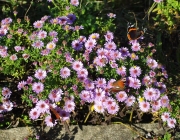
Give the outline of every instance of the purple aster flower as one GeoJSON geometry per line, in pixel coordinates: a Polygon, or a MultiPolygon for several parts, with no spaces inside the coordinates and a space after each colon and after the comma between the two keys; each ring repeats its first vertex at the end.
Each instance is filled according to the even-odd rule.
{"type": "Polygon", "coordinates": [[[57,36],[59,34],[55,31],[50,31],[49,34],[49,36],[53,37],[53,38],[57,36]]]}
{"type": "Polygon", "coordinates": [[[105,40],[108,41],[112,41],[114,37],[113,33],[109,31],[107,31],[106,35],[103,36],[105,36],[105,40]]]}
{"type": "Polygon", "coordinates": [[[141,102],[139,102],[139,109],[140,107],[141,111],[146,112],[148,112],[150,108],[150,106],[149,102],[143,101],[141,102]]]}
{"type": "Polygon", "coordinates": [[[76,16],[73,14],[68,14],[67,17],[68,18],[67,21],[68,24],[74,24],[72,23],[76,20],[76,16]]]}
{"type": "Polygon", "coordinates": [[[154,2],[159,3],[163,1],[164,0],[154,0],[154,2]]]}
{"type": "Polygon", "coordinates": [[[27,84],[32,84],[33,78],[30,76],[29,75],[26,81],[27,84]]]}
{"type": "Polygon", "coordinates": [[[125,58],[129,56],[130,56],[130,54],[128,48],[124,47],[123,47],[119,49],[121,53],[121,56],[125,58]]]}
{"type": "Polygon", "coordinates": [[[65,67],[61,69],[60,72],[60,76],[65,79],[70,76],[70,69],[66,67],[65,67]]]}
{"type": "Polygon", "coordinates": [[[125,104],[126,102],[126,106],[132,106],[134,103],[136,98],[134,96],[130,96],[126,99],[125,104]]]}
{"type": "Polygon", "coordinates": [[[83,63],[80,61],[74,61],[72,64],[72,69],[76,71],[78,71],[82,69],[83,67],[83,63]]]}
{"type": "Polygon", "coordinates": [[[115,43],[111,41],[107,42],[104,44],[104,45],[106,49],[111,50],[115,50],[117,47],[115,43]]]}
{"type": "Polygon", "coordinates": [[[61,25],[65,25],[67,22],[68,18],[65,16],[60,17],[58,19],[58,23],[61,25]]]}
{"type": "Polygon", "coordinates": [[[125,91],[121,91],[116,94],[116,98],[119,102],[123,102],[127,99],[127,95],[125,91]]]}
{"type": "Polygon", "coordinates": [[[96,44],[97,44],[95,39],[88,39],[85,43],[85,47],[86,49],[90,49],[90,50],[94,48],[96,44]]]}
{"type": "Polygon", "coordinates": [[[152,69],[154,69],[158,67],[158,63],[153,59],[152,58],[148,58],[147,61],[147,65],[152,69]]]}
{"type": "Polygon", "coordinates": [[[162,118],[163,122],[167,122],[167,121],[170,117],[170,113],[169,112],[165,112],[161,115],[161,120],[162,118]]]}
{"type": "Polygon", "coordinates": [[[37,21],[33,23],[35,29],[36,28],[42,28],[44,23],[43,21],[37,21]]]}
{"type": "Polygon", "coordinates": [[[34,76],[39,80],[44,80],[42,79],[46,78],[47,74],[45,70],[39,69],[35,71],[35,75],[34,76]]]}
{"type": "Polygon", "coordinates": [[[77,0],[71,0],[70,3],[70,4],[74,6],[78,6],[79,5],[79,1],[77,0]]]}
{"type": "Polygon", "coordinates": [[[83,45],[79,40],[74,40],[74,42],[73,40],[71,44],[74,49],[78,51],[82,49],[83,45]]]}
{"type": "Polygon", "coordinates": [[[71,112],[74,111],[75,107],[75,103],[72,101],[68,101],[70,100],[66,101],[65,102],[64,110],[67,112],[71,112]]]}
{"type": "Polygon", "coordinates": [[[71,119],[70,118],[70,112],[67,112],[63,110],[60,111],[61,120],[64,121],[71,119]]]}
{"type": "Polygon", "coordinates": [[[91,33],[93,34],[89,35],[89,39],[97,39],[95,40],[99,39],[99,34],[97,33],[91,33]]]}
{"type": "Polygon", "coordinates": [[[21,81],[19,82],[17,88],[18,86],[18,90],[22,90],[20,89],[24,88],[24,86],[28,83],[25,81],[21,81]]]}
{"type": "Polygon", "coordinates": [[[9,88],[5,87],[3,87],[2,91],[2,95],[7,98],[9,98],[10,97],[12,92],[11,92],[9,88]]]}
{"type": "Polygon", "coordinates": [[[118,68],[118,65],[115,60],[110,60],[109,63],[112,69],[113,68],[118,68]]]}
{"type": "Polygon", "coordinates": [[[35,49],[36,48],[41,49],[44,45],[44,43],[40,40],[35,41],[32,45],[35,49]]]}
{"type": "Polygon", "coordinates": [[[1,21],[2,26],[3,25],[6,24],[10,24],[12,21],[13,20],[9,17],[4,19],[1,21]]]}
{"type": "Polygon", "coordinates": [[[60,89],[53,89],[50,93],[48,97],[49,97],[49,99],[53,102],[59,102],[60,101],[62,97],[61,96],[63,93],[64,92],[60,89]]]}
{"type": "Polygon", "coordinates": [[[42,92],[44,89],[44,85],[40,82],[36,83],[36,82],[32,84],[32,90],[37,93],[37,94],[42,92]]]}
{"type": "Polygon", "coordinates": [[[14,61],[18,59],[16,54],[14,54],[10,56],[10,58],[13,62],[14,61]]]}
{"type": "Polygon", "coordinates": [[[41,51],[41,55],[43,56],[47,56],[50,52],[50,50],[49,49],[45,49],[41,51]]]}
{"type": "Polygon", "coordinates": [[[167,123],[168,127],[173,128],[175,128],[176,120],[173,118],[169,118],[167,121],[167,123]]]}
{"type": "Polygon", "coordinates": [[[105,88],[106,86],[106,82],[105,78],[99,78],[95,81],[96,87],[105,88]]]}
{"type": "Polygon", "coordinates": [[[40,115],[40,113],[37,108],[33,108],[33,110],[32,108],[29,114],[30,118],[33,120],[38,119],[40,115]]]}
{"type": "Polygon", "coordinates": [[[151,78],[150,77],[146,75],[146,77],[145,75],[142,81],[143,86],[144,85],[148,85],[151,84],[151,78]]]}
{"type": "Polygon", "coordinates": [[[86,102],[90,102],[89,103],[93,102],[94,98],[94,95],[92,91],[88,90],[82,90],[80,94],[81,101],[82,100],[86,102]]]}
{"type": "Polygon", "coordinates": [[[70,53],[68,52],[66,52],[65,55],[66,61],[72,63],[74,59],[72,58],[70,53]]]}
{"type": "Polygon", "coordinates": [[[126,67],[124,66],[122,66],[116,69],[117,74],[121,75],[123,77],[127,76],[126,75],[126,67]]]}
{"type": "Polygon", "coordinates": [[[0,36],[5,36],[7,34],[7,30],[5,29],[0,28],[0,36]]]}
{"type": "Polygon", "coordinates": [[[133,43],[131,47],[132,51],[135,51],[136,52],[140,50],[141,48],[140,44],[137,42],[135,43],[133,43]]]}
{"type": "Polygon", "coordinates": [[[49,111],[49,106],[45,101],[41,100],[37,102],[36,107],[38,109],[39,113],[44,113],[49,111]]]}
{"type": "Polygon", "coordinates": [[[0,56],[4,58],[8,56],[7,49],[7,47],[5,46],[0,46],[0,56]]]}
{"type": "Polygon", "coordinates": [[[39,39],[43,39],[47,37],[47,32],[42,30],[40,30],[37,35],[37,36],[39,39]]]}
{"type": "Polygon", "coordinates": [[[130,73],[130,76],[134,78],[139,77],[141,73],[141,68],[138,66],[134,66],[129,69],[130,73]]]}
{"type": "Polygon", "coordinates": [[[166,85],[165,84],[161,82],[157,82],[156,85],[159,89],[160,91],[160,93],[164,93],[167,89],[166,90],[166,85]]]}

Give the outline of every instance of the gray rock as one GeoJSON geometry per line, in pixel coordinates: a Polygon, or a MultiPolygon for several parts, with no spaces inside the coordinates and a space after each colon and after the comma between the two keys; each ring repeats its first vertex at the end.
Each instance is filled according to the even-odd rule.
{"type": "MultiPolygon", "coordinates": [[[[144,138],[148,138],[150,139],[155,135],[163,135],[167,131],[162,128],[159,128],[158,124],[145,124],[131,125],[131,126],[127,124],[113,124],[111,125],[102,125],[94,126],[90,125],[86,126],[85,125],[81,126],[75,125],[71,125],[70,128],[71,134],[67,133],[62,125],[57,125],[56,127],[52,128],[46,127],[44,133],[41,132],[41,128],[39,127],[21,127],[8,129],[4,130],[0,130],[0,140],[23,140],[28,137],[31,136],[40,135],[40,140],[133,140],[140,136],[140,135],[144,137],[144,138]]],[[[180,134],[178,134],[179,136],[176,136],[176,140],[179,140],[180,138],[180,134]]]]}

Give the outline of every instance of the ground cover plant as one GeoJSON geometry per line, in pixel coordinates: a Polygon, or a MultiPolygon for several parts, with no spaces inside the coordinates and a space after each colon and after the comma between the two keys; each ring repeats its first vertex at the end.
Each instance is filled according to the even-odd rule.
{"type": "MultiPolygon", "coordinates": [[[[14,127],[26,125],[46,125],[50,127],[57,125],[59,121],[65,125],[74,124],[97,124],[123,122],[123,123],[154,122],[158,122],[163,126],[167,126],[172,130],[176,130],[179,122],[179,102],[178,98],[175,100],[166,85],[167,81],[172,81],[164,65],[158,58],[159,49],[161,45],[159,40],[155,42],[148,41],[148,31],[143,31],[145,34],[134,40],[128,40],[125,32],[125,38],[124,44],[118,39],[117,34],[118,26],[115,24],[118,20],[115,14],[110,10],[98,11],[106,4],[96,2],[72,0],[70,1],[61,0],[53,1],[49,0],[45,5],[49,10],[48,15],[45,15],[35,20],[27,16],[33,2],[30,5],[23,19],[18,18],[18,11],[14,11],[13,17],[6,17],[1,20],[0,37],[0,67],[2,79],[1,84],[1,102],[0,107],[1,127],[14,127]]],[[[166,3],[162,1],[151,1],[152,6],[146,14],[150,19],[152,12],[156,12],[158,7],[162,12],[166,3]],[[157,5],[157,9],[153,10],[157,5]]],[[[172,91],[176,97],[179,97],[179,90],[172,91]]],[[[179,3],[173,2],[177,13],[179,3]]],[[[163,29],[168,25],[173,28],[172,22],[168,19],[167,25],[163,29]]],[[[154,21],[160,20],[159,14],[154,21]]],[[[131,23],[126,22],[127,28],[131,23]]],[[[171,3],[168,1],[167,6],[171,3]]]]}

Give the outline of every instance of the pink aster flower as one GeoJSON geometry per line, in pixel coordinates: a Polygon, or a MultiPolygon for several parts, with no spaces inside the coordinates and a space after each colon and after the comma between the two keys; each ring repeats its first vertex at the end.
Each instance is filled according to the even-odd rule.
{"type": "Polygon", "coordinates": [[[10,59],[14,61],[18,59],[16,54],[14,54],[10,56],[10,59]]]}
{"type": "Polygon", "coordinates": [[[158,63],[153,59],[152,58],[148,58],[147,61],[147,65],[152,69],[154,69],[158,67],[158,63]]]}
{"type": "Polygon", "coordinates": [[[143,101],[141,102],[139,102],[139,109],[140,107],[141,111],[146,112],[148,112],[150,108],[150,106],[149,102],[143,101]]]}
{"type": "Polygon", "coordinates": [[[37,94],[42,92],[44,89],[44,85],[40,82],[36,83],[36,82],[32,84],[32,90],[37,93],[37,94]]]}
{"type": "Polygon", "coordinates": [[[112,13],[108,13],[107,16],[110,18],[116,18],[116,14],[112,13]]]}
{"type": "Polygon", "coordinates": [[[45,49],[41,51],[41,55],[43,56],[47,56],[50,52],[50,50],[49,49],[45,49]]]}
{"type": "Polygon", "coordinates": [[[22,54],[22,56],[24,59],[25,60],[26,60],[31,56],[28,54],[22,54]]]}
{"type": "Polygon", "coordinates": [[[59,102],[60,101],[62,97],[61,96],[63,93],[64,92],[60,89],[55,89],[51,91],[48,97],[49,97],[49,99],[53,102],[59,102]]]}
{"type": "Polygon", "coordinates": [[[176,120],[173,118],[169,118],[167,121],[167,123],[168,127],[173,128],[175,128],[176,120]]]}
{"type": "Polygon", "coordinates": [[[155,100],[157,101],[154,101],[151,103],[153,111],[158,111],[161,107],[161,101],[159,100],[155,100]]]}
{"type": "Polygon", "coordinates": [[[138,66],[134,66],[129,69],[130,73],[130,76],[134,78],[139,77],[141,73],[141,68],[138,66]]]}
{"type": "Polygon", "coordinates": [[[70,112],[74,111],[75,107],[75,103],[72,101],[66,101],[65,104],[64,109],[66,112],[70,112]]]}
{"type": "Polygon", "coordinates": [[[125,91],[121,91],[116,94],[116,98],[119,102],[123,102],[127,99],[127,95],[125,91]]]}
{"type": "Polygon", "coordinates": [[[145,75],[142,81],[143,86],[144,85],[148,85],[151,84],[151,78],[150,77],[146,75],[146,77],[145,75]]]}
{"type": "Polygon", "coordinates": [[[146,88],[146,89],[143,94],[146,100],[151,101],[153,101],[156,95],[156,90],[153,88],[146,88]]]}
{"type": "Polygon", "coordinates": [[[85,43],[85,48],[88,49],[92,50],[95,46],[97,44],[95,39],[88,39],[85,43]]]}
{"type": "Polygon", "coordinates": [[[32,45],[34,48],[41,49],[44,45],[44,43],[40,40],[36,40],[32,45]]]}
{"type": "Polygon", "coordinates": [[[77,0],[71,0],[70,3],[70,4],[74,6],[78,6],[79,5],[79,1],[77,0]]]}
{"type": "Polygon", "coordinates": [[[46,78],[47,74],[45,70],[39,69],[35,71],[35,75],[34,75],[38,80],[42,80],[46,78]]]}
{"type": "Polygon", "coordinates": [[[114,99],[110,97],[106,98],[105,98],[103,102],[104,109],[105,107],[106,109],[110,106],[116,104],[116,103],[115,99],[114,99]]]}
{"type": "Polygon", "coordinates": [[[155,77],[156,75],[156,73],[155,72],[151,70],[149,73],[150,78],[151,77],[155,77]]]}
{"type": "Polygon", "coordinates": [[[104,44],[104,45],[106,49],[111,50],[115,50],[117,47],[115,43],[111,41],[107,42],[104,44]]]}
{"type": "Polygon", "coordinates": [[[86,37],[84,36],[79,36],[79,39],[78,40],[83,43],[86,42],[86,37]]]}
{"type": "Polygon", "coordinates": [[[30,76],[29,75],[26,81],[27,84],[32,84],[33,78],[30,76]]]}
{"type": "Polygon", "coordinates": [[[166,122],[170,117],[170,113],[168,112],[164,112],[161,116],[161,119],[164,121],[162,122],[166,122]]]}
{"type": "Polygon", "coordinates": [[[93,34],[89,35],[89,39],[97,39],[95,40],[99,39],[99,34],[97,33],[91,33],[93,34]]]}
{"type": "Polygon", "coordinates": [[[37,36],[39,39],[43,39],[47,37],[47,32],[42,30],[40,30],[37,35],[37,36]]]}
{"type": "Polygon", "coordinates": [[[119,111],[119,107],[116,103],[114,104],[109,105],[107,109],[108,113],[113,115],[117,113],[119,111]]]}
{"type": "Polygon", "coordinates": [[[161,103],[163,107],[168,107],[169,105],[169,100],[168,96],[164,95],[165,96],[162,96],[160,100],[161,100],[161,103]]]}
{"type": "Polygon", "coordinates": [[[107,57],[103,55],[102,57],[101,55],[95,58],[93,63],[97,65],[97,66],[104,67],[108,62],[108,61],[107,57]]]}
{"type": "Polygon", "coordinates": [[[93,101],[94,100],[94,96],[92,91],[86,90],[82,90],[80,94],[81,101],[82,100],[86,102],[90,102],[89,103],[93,101]]]}
{"type": "Polygon", "coordinates": [[[117,74],[121,75],[123,77],[127,76],[126,75],[126,67],[124,66],[122,66],[116,69],[117,74]]]}
{"type": "Polygon", "coordinates": [[[36,28],[42,28],[43,27],[43,23],[45,22],[42,21],[37,21],[33,23],[35,29],[36,28]]]}
{"type": "Polygon", "coordinates": [[[82,69],[83,67],[83,63],[80,61],[74,61],[72,64],[72,69],[75,69],[73,70],[78,71],[82,69]]]}
{"type": "Polygon", "coordinates": [[[106,82],[105,78],[99,78],[95,81],[96,87],[101,87],[102,88],[106,87],[106,82]]]}
{"type": "Polygon", "coordinates": [[[87,69],[83,68],[77,71],[78,77],[80,76],[83,77],[87,77],[88,76],[88,72],[87,69]]]}
{"type": "Polygon", "coordinates": [[[15,46],[14,48],[16,52],[19,52],[21,50],[21,46],[15,46]]]}
{"type": "Polygon", "coordinates": [[[84,82],[85,89],[87,90],[91,90],[95,88],[94,83],[94,82],[88,79],[87,78],[84,82]]]}
{"type": "Polygon", "coordinates": [[[130,96],[126,99],[125,104],[126,102],[126,106],[132,106],[135,101],[136,98],[134,96],[130,96]]]}
{"type": "Polygon", "coordinates": [[[38,109],[39,113],[44,113],[49,111],[49,106],[45,101],[41,100],[37,102],[36,107],[38,109]]]}
{"type": "Polygon", "coordinates": [[[46,49],[51,50],[53,50],[56,46],[57,45],[53,42],[49,42],[46,46],[46,49]]]}
{"type": "Polygon", "coordinates": [[[96,88],[95,91],[95,100],[101,100],[104,96],[105,98],[105,91],[101,88],[96,88]]]}
{"type": "Polygon", "coordinates": [[[154,0],[154,2],[159,3],[163,1],[164,0],[154,0]]]}
{"type": "Polygon", "coordinates": [[[65,67],[61,69],[60,72],[60,76],[65,79],[69,77],[70,76],[70,72],[69,68],[65,67]]]}
{"type": "Polygon", "coordinates": [[[37,108],[33,108],[33,110],[32,108],[29,114],[30,118],[33,120],[38,119],[40,115],[40,113],[37,108]]]}
{"type": "Polygon", "coordinates": [[[139,89],[141,87],[141,83],[139,79],[130,77],[128,78],[129,82],[129,87],[131,87],[135,89],[139,89]]]}
{"type": "Polygon", "coordinates": [[[140,50],[141,47],[139,43],[137,42],[135,43],[133,43],[131,47],[132,51],[136,51],[136,52],[140,50]]]}
{"type": "Polygon", "coordinates": [[[50,115],[45,118],[45,122],[47,126],[52,127],[56,125],[57,124],[56,120],[54,124],[53,121],[50,115]]]}
{"type": "Polygon", "coordinates": [[[18,86],[18,90],[22,90],[20,89],[24,88],[24,86],[28,83],[25,81],[21,81],[19,82],[17,88],[18,86]]]}
{"type": "Polygon", "coordinates": [[[114,36],[112,32],[108,31],[107,31],[106,35],[104,35],[106,41],[110,41],[113,40],[114,36]]]}
{"type": "Polygon", "coordinates": [[[102,55],[106,56],[106,55],[108,51],[109,50],[102,48],[100,48],[96,51],[97,55],[99,55],[104,56],[102,55]]]}
{"type": "Polygon", "coordinates": [[[105,110],[101,101],[95,101],[94,106],[94,110],[99,113],[104,113],[105,110]]]}
{"type": "Polygon", "coordinates": [[[7,98],[9,98],[10,97],[12,92],[11,92],[9,88],[5,87],[3,87],[2,91],[2,95],[7,98]]]}

